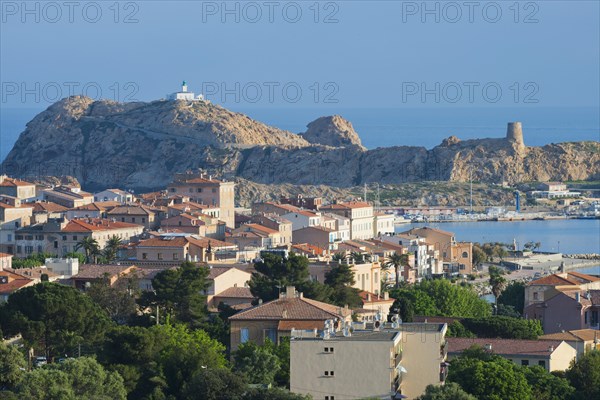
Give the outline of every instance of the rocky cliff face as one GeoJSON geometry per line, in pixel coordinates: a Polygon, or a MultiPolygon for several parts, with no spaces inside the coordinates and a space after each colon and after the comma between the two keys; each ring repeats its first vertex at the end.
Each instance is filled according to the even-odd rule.
{"type": "Polygon", "coordinates": [[[56,103],[30,121],[2,165],[4,173],[24,178],[51,175],[58,176],[67,175],[74,176],[89,190],[111,186],[142,189],[162,188],[170,181],[174,173],[201,167],[211,174],[229,178],[240,177],[259,183],[283,183],[347,187],[371,182],[392,183],[427,181],[467,181],[472,173],[473,180],[485,182],[600,179],[600,144],[596,142],[566,143],[548,145],[543,147],[525,147],[507,139],[486,139],[462,141],[452,136],[433,149],[405,146],[365,150],[351,124],[338,116],[320,118],[309,124],[307,132],[298,135],[262,124],[246,116],[206,102],[185,102],[117,103],[109,101],[96,101],[83,97],[72,97],[56,103]]]}

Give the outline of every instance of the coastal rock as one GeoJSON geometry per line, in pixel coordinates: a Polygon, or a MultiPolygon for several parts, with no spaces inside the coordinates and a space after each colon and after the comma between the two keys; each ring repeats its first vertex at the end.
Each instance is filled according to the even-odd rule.
{"type": "MultiPolygon", "coordinates": [[[[600,144],[596,142],[559,143],[538,147],[525,147],[521,136],[494,139],[461,140],[452,136],[433,149],[413,146],[399,146],[366,150],[349,122],[338,116],[319,118],[308,125],[308,130],[300,135],[265,125],[246,116],[206,102],[165,101],[122,103],[107,101],[94,101],[86,97],[76,96],[59,101],[32,119],[1,166],[4,173],[23,178],[33,178],[41,176],[74,176],[87,191],[116,186],[139,190],[162,188],[170,182],[175,173],[200,168],[213,175],[229,179],[238,177],[264,184],[321,185],[349,187],[366,183],[395,184],[410,182],[448,181],[463,182],[473,181],[490,183],[535,181],[600,180],[600,144]]],[[[446,199],[431,199],[443,203],[446,199]]]]}
{"type": "Polygon", "coordinates": [[[360,138],[354,129],[351,123],[338,115],[321,117],[312,122],[307,125],[308,130],[300,135],[309,142],[315,144],[320,144],[335,147],[355,147],[361,150],[367,150],[362,145],[360,138]]]}

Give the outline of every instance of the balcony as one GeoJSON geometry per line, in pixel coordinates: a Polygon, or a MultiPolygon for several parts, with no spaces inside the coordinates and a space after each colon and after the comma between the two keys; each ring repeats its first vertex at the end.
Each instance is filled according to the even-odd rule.
{"type": "Polygon", "coordinates": [[[447,356],[448,349],[448,345],[447,342],[443,342],[441,346],[440,347],[440,356],[442,360],[445,360],[447,356]]]}
{"type": "Polygon", "coordinates": [[[402,350],[400,350],[396,355],[395,353],[394,360],[394,367],[397,367],[400,363],[402,359],[402,350]]]}
{"type": "Polygon", "coordinates": [[[448,374],[448,369],[449,363],[445,362],[442,362],[440,365],[440,382],[445,382],[446,379],[448,374]]]}

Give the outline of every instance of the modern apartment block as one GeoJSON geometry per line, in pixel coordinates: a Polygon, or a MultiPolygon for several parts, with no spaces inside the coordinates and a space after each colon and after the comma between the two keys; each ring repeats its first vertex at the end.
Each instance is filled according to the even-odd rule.
{"type": "Polygon", "coordinates": [[[428,384],[443,384],[447,373],[445,335],[447,324],[437,324],[417,323],[413,324],[391,323],[382,323],[378,321],[373,324],[353,324],[354,329],[345,329],[341,332],[293,330],[290,345],[290,390],[295,393],[311,395],[315,400],[339,400],[365,398],[381,399],[414,398],[422,394],[428,384]]]}

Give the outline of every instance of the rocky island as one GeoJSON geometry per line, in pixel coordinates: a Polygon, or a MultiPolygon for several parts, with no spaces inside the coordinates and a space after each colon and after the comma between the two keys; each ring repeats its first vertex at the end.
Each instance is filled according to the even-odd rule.
{"type": "Polygon", "coordinates": [[[337,115],[322,117],[308,124],[306,132],[297,134],[269,126],[206,101],[164,101],[121,103],[78,96],[73,96],[57,102],[31,120],[2,164],[3,173],[24,178],[42,176],[74,176],[85,188],[94,189],[118,186],[140,190],[164,187],[177,172],[201,168],[209,173],[229,179],[240,178],[262,184],[304,184],[348,187],[374,182],[385,184],[427,181],[444,181],[465,182],[471,179],[481,182],[502,182],[592,180],[600,180],[600,142],[581,142],[550,144],[540,147],[527,147],[519,124],[509,124],[506,138],[464,140],[451,136],[432,149],[413,146],[398,146],[366,150],[350,122],[337,115]]]}

